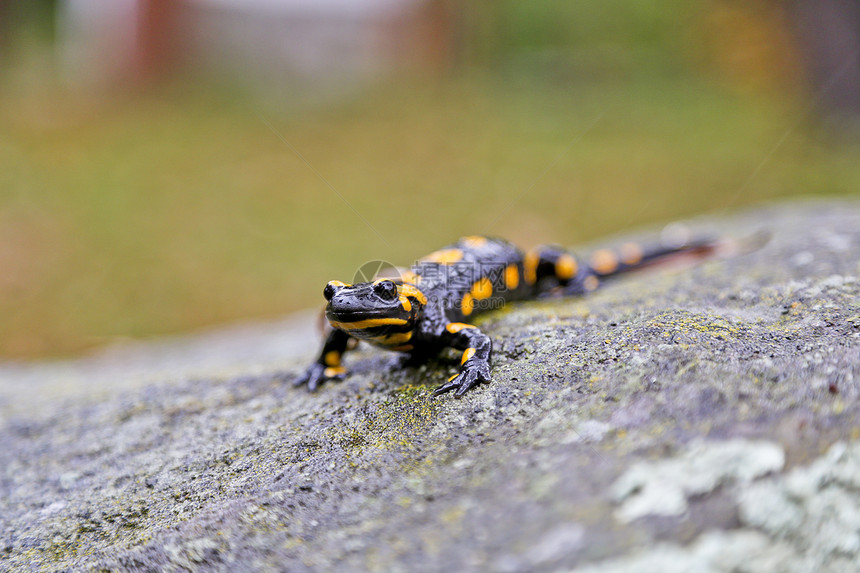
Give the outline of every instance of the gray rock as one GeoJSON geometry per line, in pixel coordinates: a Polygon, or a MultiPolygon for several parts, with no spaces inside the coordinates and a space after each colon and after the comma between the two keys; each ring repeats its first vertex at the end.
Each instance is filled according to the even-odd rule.
{"type": "MultiPolygon", "coordinates": [[[[800,202],[769,206],[724,218],[705,218],[688,223],[705,233],[744,236],[765,228],[774,236],[764,248],[740,257],[707,261],[693,268],[656,270],[620,278],[586,298],[521,303],[485,317],[480,324],[495,342],[494,381],[460,398],[429,396],[457,364],[444,358],[418,369],[393,369],[394,356],[366,348],[348,359],[351,376],[312,395],[289,385],[306,360],[245,359],[232,349],[272,348],[265,332],[237,331],[227,346],[194,344],[189,355],[168,347],[153,352],[153,369],[117,354],[62,365],[6,366],[0,396],[0,570],[331,570],[410,571],[458,570],[545,571],[623,562],[658,551],[723,571],[714,556],[722,554],[750,570],[778,570],[790,559],[836,567],[851,566],[857,514],[846,510],[819,537],[810,534],[834,508],[860,507],[852,452],[824,466],[822,455],[837,441],[854,453],[860,429],[860,205],[855,202],[800,202]],[[616,517],[636,488],[621,498],[613,487],[631,469],[685,458],[695,448],[731,443],[748,453],[764,441],[785,453],[785,476],[742,470],[701,477],[709,487],[681,488],[685,510],[681,514],[616,517]],[[743,561],[754,550],[760,561],[743,561]]],[[[746,469],[776,468],[755,458],[746,469]]],[[[646,232],[617,239],[654,237],[646,232]]]]}

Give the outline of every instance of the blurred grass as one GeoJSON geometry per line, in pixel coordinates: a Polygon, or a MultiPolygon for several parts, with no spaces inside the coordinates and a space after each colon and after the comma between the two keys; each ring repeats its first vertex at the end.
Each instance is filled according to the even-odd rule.
{"type": "MultiPolygon", "coordinates": [[[[506,59],[494,72],[438,81],[397,81],[340,104],[275,113],[237,94],[205,84],[178,84],[102,103],[85,102],[37,83],[0,94],[0,357],[28,358],[66,354],[128,337],[148,337],[232,321],[276,316],[320,303],[322,286],[330,279],[350,280],[363,261],[381,259],[403,264],[464,234],[485,233],[507,237],[525,247],[542,241],[573,244],[631,227],[798,194],[856,195],[860,186],[858,148],[826,143],[812,131],[808,105],[773,91],[733,91],[705,76],[676,73],[575,74],[563,76],[506,59]],[[381,238],[278,138],[283,136],[378,232],[381,238]]],[[[526,47],[535,43],[527,30],[501,44],[526,47]]],[[[674,45],[660,36],[633,40],[668,51],[674,45]]]]}

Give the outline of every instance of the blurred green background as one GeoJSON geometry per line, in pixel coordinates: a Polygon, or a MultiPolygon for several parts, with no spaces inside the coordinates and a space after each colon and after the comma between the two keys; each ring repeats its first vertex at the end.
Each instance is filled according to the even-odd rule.
{"type": "Polygon", "coordinates": [[[574,244],[624,229],[715,211],[724,211],[779,197],[859,194],[860,156],[851,88],[858,71],[850,35],[833,57],[820,57],[814,18],[794,4],[776,1],[582,1],[353,2],[349,10],[334,0],[310,9],[300,0],[249,2],[240,10],[226,1],[175,1],[81,1],[0,3],[0,359],[64,356],[127,338],[150,337],[249,319],[271,318],[318,304],[328,279],[350,280],[361,263],[378,258],[403,264],[464,234],[491,233],[527,246],[540,242],[574,244]]]}

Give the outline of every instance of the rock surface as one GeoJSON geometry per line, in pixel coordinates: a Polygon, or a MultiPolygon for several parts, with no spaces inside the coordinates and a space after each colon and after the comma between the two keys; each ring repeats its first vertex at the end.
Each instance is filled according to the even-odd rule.
{"type": "MultiPolygon", "coordinates": [[[[213,344],[221,359],[182,366],[182,353],[170,352],[173,375],[136,364],[124,370],[122,355],[97,361],[1,368],[0,491],[0,568],[7,570],[221,570],[518,571],[527,570],[674,571],[680,562],[701,571],[748,570],[857,570],[860,566],[860,347],[860,203],[820,201],[773,205],[724,218],[703,218],[690,224],[706,233],[744,236],[765,228],[773,239],[757,252],[677,270],[660,269],[619,279],[588,297],[514,304],[479,321],[495,341],[494,381],[459,398],[430,398],[431,390],[453,372],[456,362],[443,359],[418,369],[394,369],[394,355],[364,349],[349,358],[350,377],[313,395],[288,383],[307,359],[249,365],[213,344]],[[55,378],[71,370],[60,389],[55,378]]],[[[261,345],[266,335],[235,331],[236,348],[261,345]]]]}

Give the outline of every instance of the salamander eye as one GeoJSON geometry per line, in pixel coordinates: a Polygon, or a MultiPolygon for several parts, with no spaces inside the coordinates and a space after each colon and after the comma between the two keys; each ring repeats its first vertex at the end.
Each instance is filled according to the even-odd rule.
{"type": "Polygon", "coordinates": [[[391,280],[383,280],[374,284],[373,288],[375,293],[384,300],[389,301],[394,301],[397,297],[397,287],[391,280]]]}
{"type": "Polygon", "coordinates": [[[326,300],[330,301],[336,292],[338,287],[344,285],[338,283],[337,281],[330,281],[324,289],[323,294],[326,300]]]}

